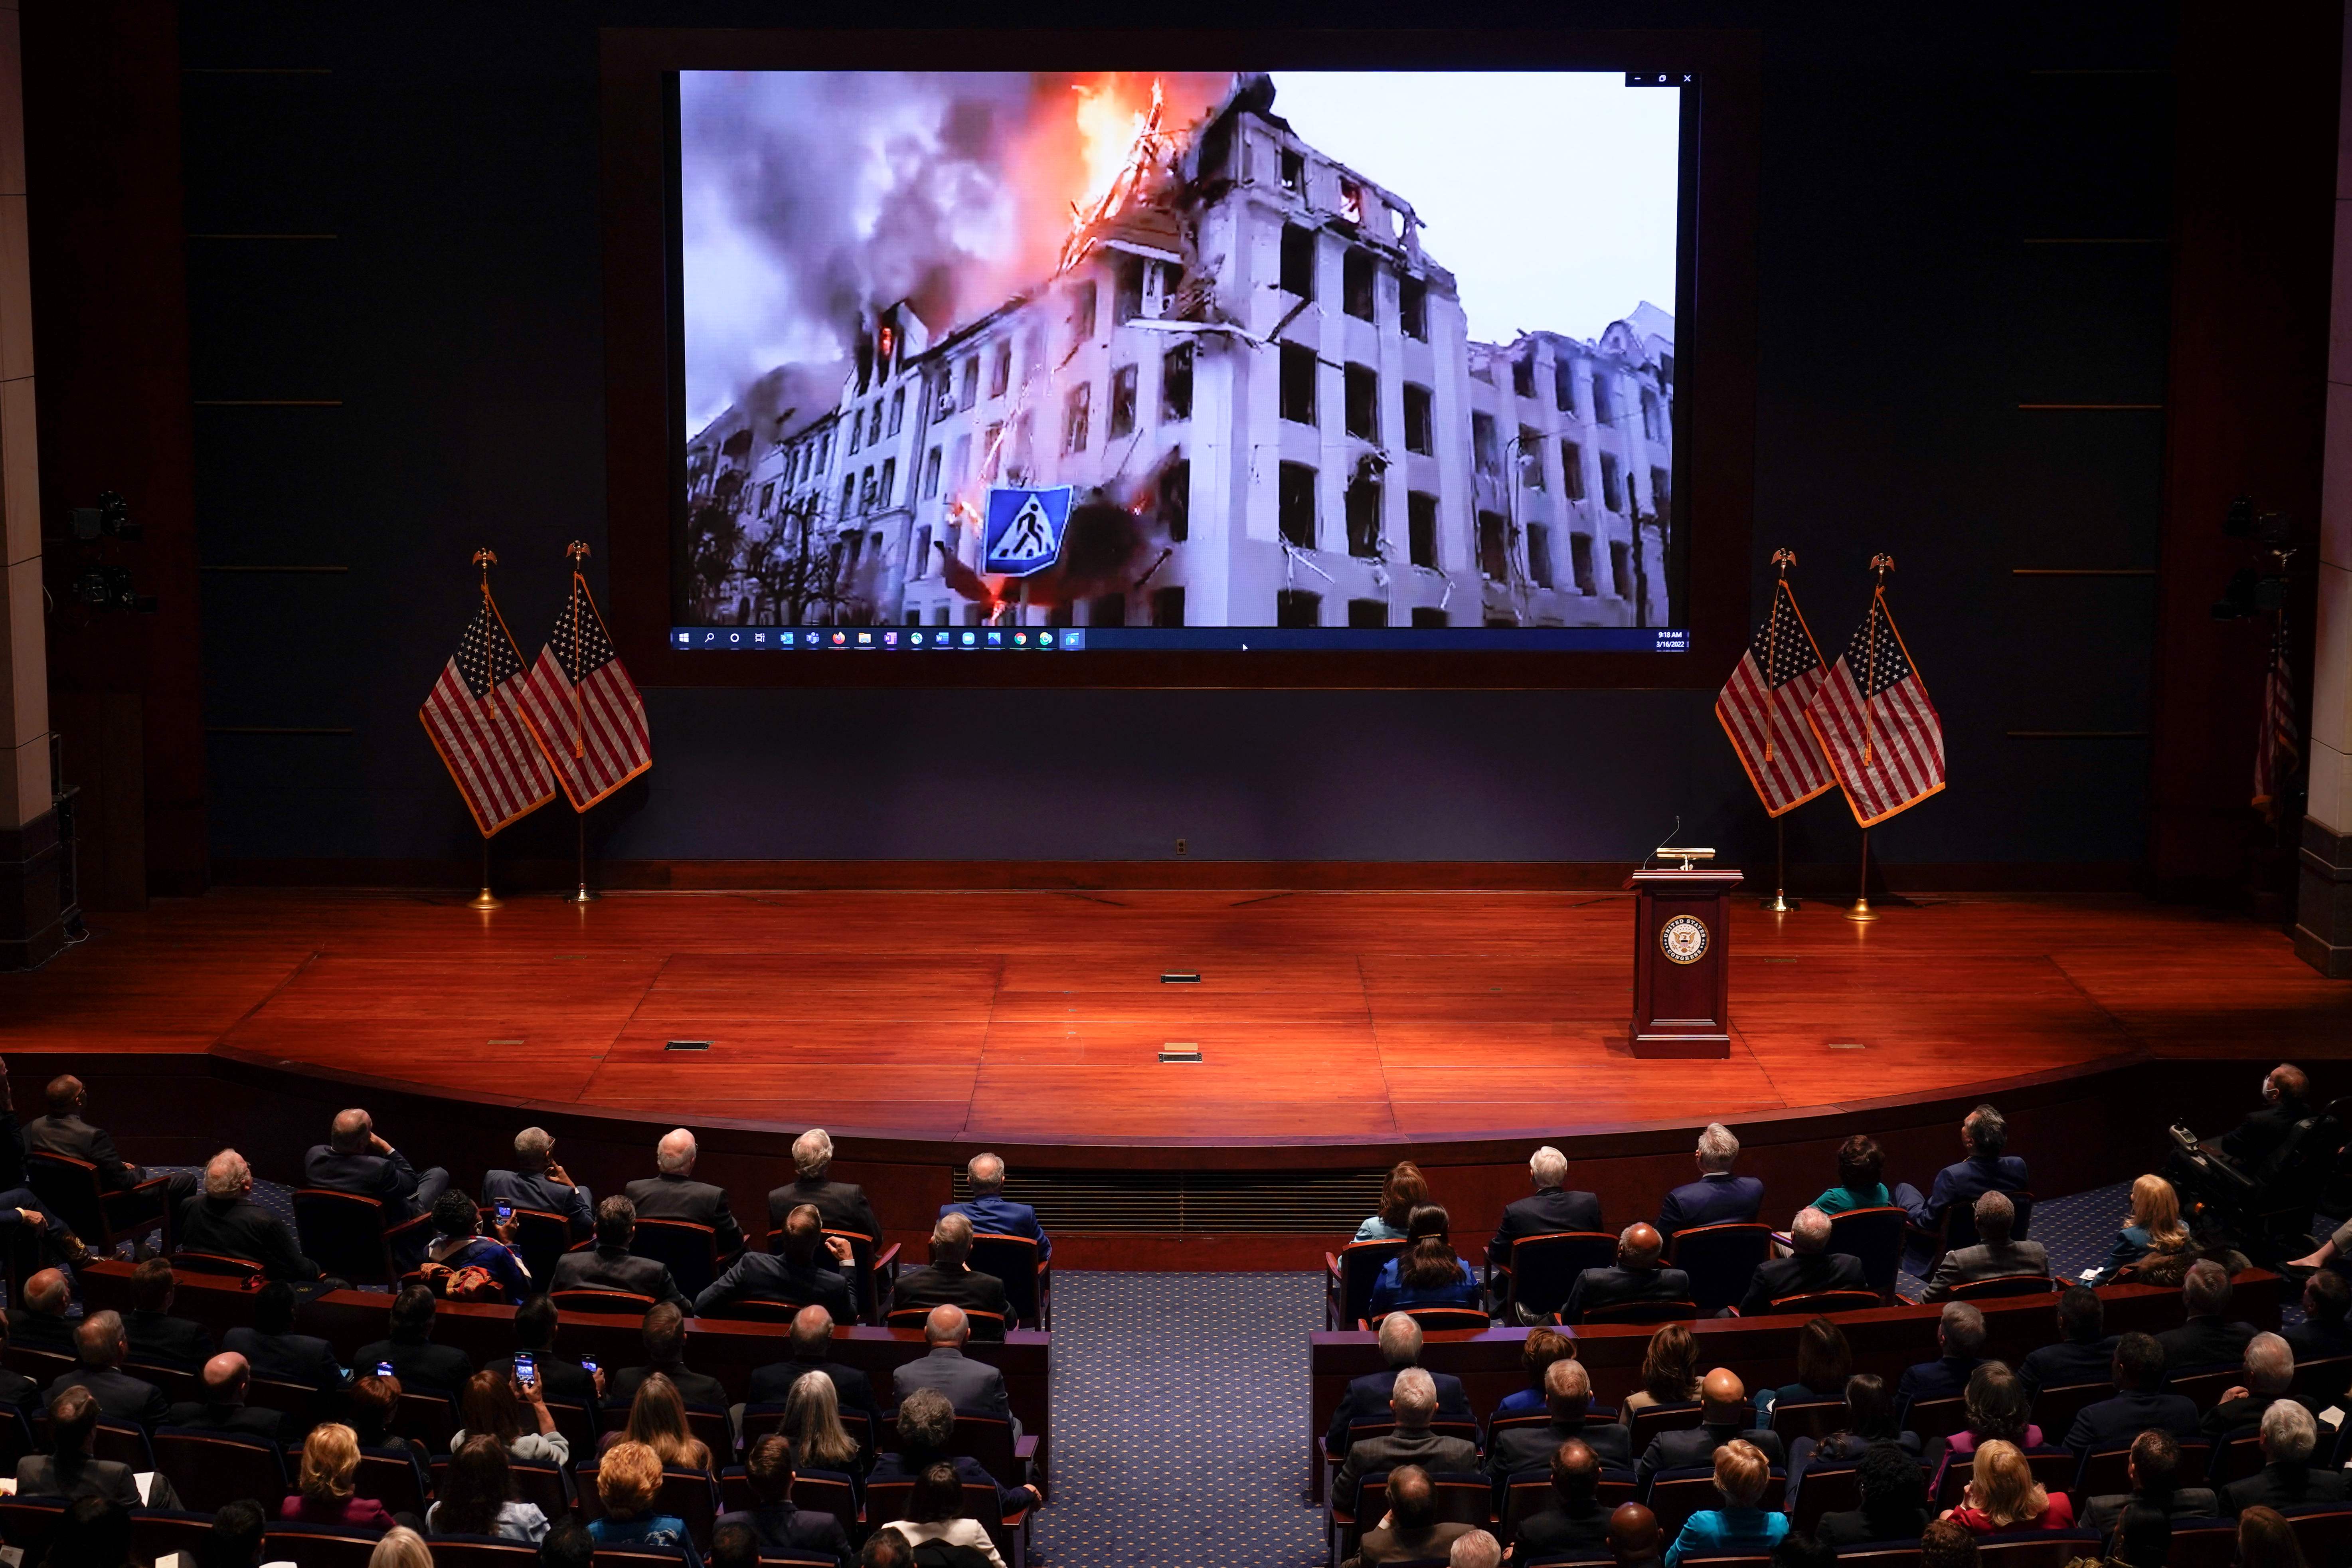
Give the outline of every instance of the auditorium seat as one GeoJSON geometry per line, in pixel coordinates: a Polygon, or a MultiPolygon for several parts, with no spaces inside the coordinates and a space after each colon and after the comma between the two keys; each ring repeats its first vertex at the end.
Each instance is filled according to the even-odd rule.
{"type": "Polygon", "coordinates": [[[2352,1355],[2337,1355],[2297,1363],[2293,1391],[2296,1395],[2315,1398],[2325,1404],[2341,1401],[2352,1384],[2352,1355]]]}
{"type": "Polygon", "coordinates": [[[1858,1462],[1851,1460],[1809,1466],[1800,1479],[1792,1519],[1792,1529],[1811,1535],[1824,1514],[1856,1510],[1861,1502],[1858,1462]]]}
{"type": "Polygon", "coordinates": [[[454,1396],[431,1390],[411,1390],[404,1387],[389,1426],[390,1431],[423,1443],[428,1454],[448,1453],[451,1437],[463,1424],[454,1396]]]}
{"type": "MultiPolygon", "coordinates": [[[[666,1466],[653,1510],[682,1518],[697,1547],[707,1549],[718,1509],[718,1488],[712,1476],[701,1470],[666,1466]]],[[[574,1466],[574,1489],[583,1520],[604,1517],[603,1504],[596,1489],[598,1464],[593,1455],[574,1466]]],[[[720,1451],[714,1449],[714,1460],[721,1457],[720,1451]]]]}
{"type": "Polygon", "coordinates": [[[1769,1302],[1769,1315],[1801,1315],[1809,1317],[1843,1311],[1867,1310],[1883,1304],[1877,1293],[1867,1290],[1823,1290],[1775,1299],[1769,1302]]]}
{"type": "Polygon", "coordinates": [[[1912,1402],[1905,1415],[1904,1429],[1916,1433],[1924,1440],[1948,1436],[1964,1429],[1968,1424],[1965,1395],[1942,1398],[1912,1402]]]}
{"type": "MultiPolygon", "coordinates": [[[[832,1512],[855,1541],[862,1533],[856,1487],[851,1477],[845,1473],[823,1470],[796,1470],[793,1496],[794,1506],[811,1512],[832,1512]]],[[[741,1506],[750,1507],[748,1482],[743,1494],[746,1500],[741,1506]]],[[[740,1505],[730,1502],[727,1506],[731,1510],[740,1505]]]]}
{"type": "Polygon", "coordinates": [[[212,1536],[213,1515],[192,1511],[141,1509],[131,1511],[132,1558],[139,1563],[150,1563],[174,1552],[196,1553],[212,1536]]]}
{"type": "Polygon", "coordinates": [[[739,1297],[700,1315],[704,1321],[730,1321],[789,1324],[806,1303],[760,1298],[739,1297]]]}
{"type": "Polygon", "coordinates": [[[563,1468],[550,1460],[510,1459],[509,1467],[518,1500],[539,1506],[551,1521],[574,1509],[574,1500],[563,1468]]]}
{"type": "Polygon", "coordinates": [[[1800,1437],[1821,1438],[1845,1428],[1848,1423],[1846,1407],[1843,1400],[1775,1403],[1770,1413],[1770,1428],[1786,1445],[1800,1437]]]}
{"type": "Polygon", "coordinates": [[[202,1386],[196,1370],[185,1365],[140,1358],[135,1353],[123,1363],[122,1370],[159,1388],[170,1403],[194,1402],[202,1398],[202,1386]]]}
{"type": "MultiPolygon", "coordinates": [[[[1431,1305],[1396,1309],[1418,1323],[1426,1331],[1479,1331],[1493,1327],[1493,1318],[1482,1308],[1431,1305]]],[[[1381,1320],[1375,1318],[1360,1326],[1377,1330],[1381,1320]]]]}
{"type": "Polygon", "coordinates": [[[16,1461],[26,1455],[41,1451],[26,1412],[19,1405],[0,1404],[0,1475],[13,1475],[16,1461]]]}
{"type": "MultiPolygon", "coordinates": [[[[2079,1498],[2122,1494],[2132,1490],[2127,1468],[2129,1447],[2126,1447],[2090,1453],[2084,1457],[2070,1491],[2079,1498]]],[[[2175,1473],[2175,1484],[2179,1487],[2203,1486],[2210,1468],[2210,1446],[2204,1441],[2179,1444],[2180,1458],[2175,1473]]]]}
{"type": "MultiPolygon", "coordinates": [[[[487,1536],[436,1534],[428,1540],[436,1568],[535,1568],[541,1557],[536,1544],[487,1536]]],[[[673,1564],[680,1560],[673,1553],[665,1560],[673,1564]]],[[[596,1554],[599,1563],[607,1559],[601,1551],[596,1554]]]]}
{"type": "Polygon", "coordinates": [[[281,1499],[289,1493],[288,1470],[277,1443],[253,1435],[162,1426],[152,1436],[156,1467],[172,1480],[184,1505],[193,1510],[212,1511],[238,1498],[281,1499]]]}
{"type": "Polygon", "coordinates": [[[1326,1252],[1326,1330],[1334,1330],[1357,1323],[1369,1316],[1371,1292],[1381,1268],[1402,1252],[1402,1239],[1351,1241],[1336,1255],[1326,1252]]]}
{"type": "MultiPolygon", "coordinates": [[[[1629,1424],[1631,1452],[1637,1457],[1645,1451],[1649,1444],[1664,1432],[1691,1428],[1700,1425],[1704,1407],[1698,1401],[1651,1404],[1635,1410],[1629,1424]]],[[[1752,1425],[1752,1415],[1741,1422],[1743,1430],[1752,1425]]]]}
{"type": "Polygon", "coordinates": [[[633,1256],[656,1259],[667,1266],[680,1291],[690,1300],[708,1289],[719,1276],[720,1263],[713,1226],[690,1221],[641,1216],[635,1221],[629,1249],[633,1256]]]}
{"type": "MultiPolygon", "coordinates": [[[[716,1462],[724,1463],[733,1456],[736,1445],[734,1429],[728,1412],[717,1406],[689,1404],[684,1406],[689,1433],[709,1447],[716,1462]]],[[[625,1432],[631,1411],[627,1405],[615,1404],[598,1406],[598,1418],[604,1432],[625,1432]]],[[[596,1447],[593,1440],[574,1452],[593,1457],[596,1447]]]]}
{"type": "MultiPolygon", "coordinates": [[[[983,1342],[1001,1342],[1006,1334],[1006,1319],[1003,1314],[974,1309],[964,1309],[971,1330],[971,1340],[983,1342]]],[[[887,1316],[887,1326],[893,1329],[921,1331],[931,1309],[924,1307],[893,1308],[887,1316]]]]}
{"type": "Polygon", "coordinates": [[[1692,1299],[1699,1310],[1711,1313],[1738,1301],[1745,1292],[1758,1265],[1771,1258],[1773,1240],[1770,1226],[1759,1222],[1727,1222],[1681,1229],[1667,1239],[1667,1265],[1684,1271],[1690,1279],[1692,1299]]]}
{"type": "Polygon", "coordinates": [[[2048,1276],[2021,1275],[1996,1278],[1955,1284],[1950,1290],[1950,1300],[1970,1302],[2016,1296],[2046,1295],[2064,1289],[2063,1283],[2048,1276]]]}
{"type": "MultiPolygon", "coordinates": [[[[1024,1508],[1009,1514],[999,1513],[999,1500],[993,1486],[968,1483],[963,1487],[963,1513],[982,1523],[1009,1568],[1021,1568],[1025,1563],[1026,1537],[1033,1510],[1024,1508]]],[[[915,1481],[911,1477],[870,1479],[866,1486],[866,1518],[884,1521],[908,1517],[908,1505],[915,1481]]]]}
{"type": "MultiPolygon", "coordinates": [[[[1612,1267],[1616,1258],[1617,1237],[1602,1232],[1556,1232],[1517,1238],[1512,1244],[1509,1265],[1489,1269],[1489,1290],[1493,1291],[1493,1276],[1500,1273],[1505,1282],[1500,1297],[1504,1321],[1549,1320],[1555,1316],[1564,1306],[1579,1275],[1586,1269],[1612,1267]]],[[[1385,1245],[1401,1247],[1402,1243],[1357,1245],[1385,1245]]]]}
{"type": "MultiPolygon", "coordinates": [[[[782,1401],[745,1405],[741,1413],[741,1439],[746,1451],[758,1437],[780,1432],[787,1407],[782,1401]]],[[[862,1410],[840,1409],[838,1417],[846,1434],[865,1454],[877,1451],[878,1436],[862,1410]]]]}
{"type": "MultiPolygon", "coordinates": [[[[1515,1472],[1503,1482],[1497,1509],[1498,1538],[1510,1544],[1524,1519],[1552,1507],[1554,1495],[1547,1468],[1515,1472]]],[[[1632,1468],[1604,1468],[1600,1471],[1595,1503],[1604,1515],[1623,1502],[1634,1500],[1637,1476],[1632,1468]]]]}
{"type": "Polygon", "coordinates": [[[1051,1331],[1051,1265],[1039,1266],[1037,1240],[1026,1237],[975,1233],[969,1265],[975,1270],[995,1276],[1004,1286],[1012,1321],[1015,1325],[1051,1331]]]}
{"type": "Polygon", "coordinates": [[[2307,1504],[2292,1510],[2282,1510],[2290,1524],[2306,1563],[2315,1568],[2343,1563],[2352,1547],[2352,1508],[2341,1502],[2307,1504]]]}
{"type": "Polygon", "coordinates": [[[1632,1301],[1585,1310],[1580,1321],[1586,1324],[1644,1324],[1695,1321],[1699,1314],[1696,1302],[1687,1300],[1632,1301]]]}
{"type": "MultiPolygon", "coordinates": [[[[1438,1523],[1462,1523],[1486,1530],[1493,1521],[1494,1480],[1481,1472],[1431,1472],[1433,1516],[1438,1523]]],[[[1367,1472],[1359,1484],[1357,1495],[1360,1506],[1354,1513],[1341,1514],[1334,1508],[1329,1520],[1335,1563],[1352,1556],[1368,1521],[1375,1525],[1386,1507],[1381,1496],[1388,1480],[1388,1471],[1367,1472]]]]}
{"type": "Polygon", "coordinates": [[[6,1343],[5,1354],[0,1354],[0,1364],[26,1376],[44,1388],[78,1365],[75,1356],[69,1352],[47,1349],[13,1340],[6,1343]]]}
{"type": "Polygon", "coordinates": [[[433,1485],[419,1466],[414,1450],[404,1444],[396,1447],[362,1447],[356,1482],[357,1495],[378,1500],[388,1512],[408,1511],[422,1517],[433,1485]]]}
{"type": "Polygon", "coordinates": [[[93,1427],[89,1450],[91,1458],[125,1464],[135,1472],[155,1469],[156,1465],[146,1430],[134,1422],[101,1419],[93,1427]]]}
{"type": "Polygon", "coordinates": [[[1841,1546],[1837,1552],[1838,1568],[1920,1568],[1922,1554],[1919,1543],[1914,1540],[1885,1542],[1868,1542],[1852,1546],[1841,1546]]]}
{"type": "Polygon", "coordinates": [[[170,1257],[175,1273],[205,1275],[233,1279],[258,1280],[261,1267],[256,1260],[182,1247],[173,1249],[170,1257]]]}
{"type": "Polygon", "coordinates": [[[1883,1301],[1891,1300],[1895,1291],[1907,1227],[1907,1212],[1897,1205],[1846,1210],[1831,1217],[1831,1236],[1824,1251],[1853,1256],[1862,1262],[1866,1280],[1883,1301]]]}
{"type": "MultiPolygon", "coordinates": [[[[1029,1460],[1035,1451],[1035,1439],[1025,1436],[1016,1441],[1010,1422],[1001,1417],[959,1410],[943,1452],[949,1458],[971,1457],[1002,1484],[1017,1487],[1028,1481],[1029,1460]]],[[[898,1452],[896,1411],[885,1410],[877,1440],[882,1451],[898,1452]]]]}
{"type": "MultiPolygon", "coordinates": [[[[2207,1485],[2218,1489],[2258,1473],[2264,1466],[2258,1427],[2248,1427],[2225,1436],[2215,1444],[2209,1463],[2207,1485]]],[[[2323,1428],[2322,1447],[2328,1447],[2323,1428]]]]}
{"type": "Polygon", "coordinates": [[[550,1400],[546,1405],[558,1432],[564,1436],[574,1453],[593,1452],[598,1430],[594,1410],[587,1405],[550,1400]]]}
{"type": "Polygon", "coordinates": [[[2116,1389],[2111,1382],[2044,1387],[2031,1404],[2032,1420],[2053,1441],[2062,1439],[2084,1407],[2116,1396],[2116,1389]]]}
{"type": "Polygon", "coordinates": [[[432,1216],[429,1212],[391,1224],[382,1200],[328,1189],[298,1187],[292,1196],[299,1240],[303,1253],[316,1262],[323,1273],[362,1284],[391,1284],[404,1271],[396,1260],[404,1246],[420,1243],[431,1234],[432,1216]]]}
{"type": "Polygon", "coordinates": [[[2237,1524],[2234,1520],[2186,1518],[2174,1520],[2165,1568],[2231,1568],[2236,1558],[2237,1524]]]}
{"type": "Polygon", "coordinates": [[[550,1292],[550,1298],[560,1312],[569,1312],[639,1317],[656,1303],[651,1296],[629,1291],[592,1288],[572,1288],[550,1292]]]}
{"type": "Polygon", "coordinates": [[[132,1240],[161,1226],[165,1251],[170,1251],[171,1230],[168,1210],[168,1176],[155,1175],[128,1189],[109,1193],[103,1188],[95,1163],[60,1153],[34,1149],[25,1155],[26,1184],[78,1235],[95,1250],[111,1252],[123,1241],[132,1240]]]}
{"type": "Polygon", "coordinates": [[[267,1526],[264,1554],[267,1561],[289,1561],[304,1568],[367,1568],[383,1531],[272,1520],[267,1526]]]}
{"type": "MultiPolygon", "coordinates": [[[[1671,1541],[1691,1513],[1720,1506],[1712,1466],[1664,1469],[1653,1474],[1646,1500],[1667,1540],[1671,1541]]],[[[1769,1510],[1783,1508],[1787,1478],[1784,1468],[1775,1466],[1759,1504],[1769,1510]]],[[[1809,1488],[1812,1478],[1810,1471],[1804,1480],[1809,1488]]]]}
{"type": "Polygon", "coordinates": [[[2062,1568],[2078,1557],[2095,1557],[2105,1544],[2096,1532],[2086,1530],[2011,1531],[1978,1539],[1979,1568],[2062,1568]]]}
{"type": "Polygon", "coordinates": [[[9,1495],[0,1497],[0,1535],[11,1546],[24,1552],[24,1562],[36,1563],[45,1554],[39,1549],[66,1510],[67,1500],[59,1498],[30,1498],[9,1495]]]}
{"type": "Polygon", "coordinates": [[[568,1217],[541,1210],[517,1207],[513,1212],[516,1233],[514,1247],[533,1280],[551,1279],[557,1260],[573,1246],[568,1217]]]}
{"type": "Polygon", "coordinates": [[[2244,1380],[2242,1363],[2229,1363],[2187,1367],[2167,1374],[2166,1391],[2191,1399],[2200,1413],[2212,1409],[2227,1389],[2241,1384],[2244,1380]]]}
{"type": "MultiPolygon", "coordinates": [[[[1928,1262],[1917,1271],[1925,1279],[1946,1252],[1979,1245],[1971,1205],[1955,1202],[1946,1208],[1939,1227],[1931,1230],[1907,1226],[1907,1240],[1926,1246],[1928,1262]]],[[[2008,1194],[2015,1211],[2011,1240],[2030,1240],[2030,1221],[2035,1199],[2032,1192],[2020,1190],[2008,1194]]]]}

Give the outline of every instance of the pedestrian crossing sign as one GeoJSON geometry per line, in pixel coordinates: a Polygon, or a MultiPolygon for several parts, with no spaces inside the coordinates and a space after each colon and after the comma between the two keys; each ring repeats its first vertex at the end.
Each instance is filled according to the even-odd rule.
{"type": "Polygon", "coordinates": [[[1072,488],[1066,486],[1049,489],[995,487],[989,491],[983,572],[1016,576],[1031,575],[1053,565],[1057,559],[1071,508],[1072,488]]]}

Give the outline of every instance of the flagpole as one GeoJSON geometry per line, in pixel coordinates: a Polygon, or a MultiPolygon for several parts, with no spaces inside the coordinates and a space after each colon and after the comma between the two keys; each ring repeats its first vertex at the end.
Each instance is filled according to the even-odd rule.
{"type": "MultiPolygon", "coordinates": [[[[573,669],[572,692],[575,710],[574,759],[584,755],[584,706],[579,691],[582,640],[584,616],[578,599],[582,584],[580,564],[589,553],[589,546],[576,540],[566,547],[566,555],[572,564],[572,591],[573,669]]],[[[599,895],[589,888],[585,840],[585,807],[575,807],[577,887],[565,901],[583,906],[598,900],[599,895]]]]}
{"type": "MultiPolygon", "coordinates": [[[[1778,570],[1773,605],[1767,621],[1767,658],[1763,677],[1769,685],[1777,658],[1777,632],[1780,597],[1787,595],[1786,579],[1787,568],[1797,561],[1794,552],[1784,547],[1776,551],[1770,560],[1778,570]]],[[[1789,899],[1785,888],[1785,824],[1781,815],[1772,816],[1776,838],[1776,890],[1772,898],[1761,901],[1761,910],[1777,914],[1790,913],[1801,907],[1800,900],[1789,899]]],[[[1773,751],[1772,731],[1767,723],[1765,762],[1771,763],[1773,751]]]]}
{"type": "MultiPolygon", "coordinates": [[[[1876,574],[1874,593],[1866,617],[1864,669],[1858,688],[1864,723],[1864,743],[1862,764],[1866,769],[1873,765],[1874,745],[1871,703],[1875,675],[1876,635],[1874,626],[1882,607],[1885,576],[1894,564],[1891,556],[1882,552],[1873,556],[1869,568],[1876,574]]],[[[1879,918],[1867,900],[1868,827],[1861,829],[1859,879],[1857,899],[1844,913],[1845,918],[1858,923],[1873,922],[1879,918]]]]}
{"type": "MultiPolygon", "coordinates": [[[[480,885],[477,894],[466,906],[481,912],[503,908],[503,902],[494,895],[491,870],[491,836],[486,832],[482,836],[480,885]]],[[[498,561],[494,552],[484,546],[477,550],[472,558],[481,574],[480,591],[487,605],[489,601],[488,571],[498,561]]]]}

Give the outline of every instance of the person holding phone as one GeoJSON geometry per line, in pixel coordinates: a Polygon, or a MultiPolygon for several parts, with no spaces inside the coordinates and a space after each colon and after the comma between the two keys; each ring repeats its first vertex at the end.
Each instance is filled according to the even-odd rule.
{"type": "Polygon", "coordinates": [[[543,1461],[568,1468],[572,1458],[568,1439],[556,1429],[535,1364],[530,1355],[519,1354],[505,1375],[488,1367],[470,1377],[459,1400],[463,1427],[449,1439],[452,1452],[462,1447],[469,1436],[487,1436],[496,1437],[510,1459],[543,1461]]]}
{"type": "Polygon", "coordinates": [[[471,1268],[482,1268],[498,1284],[508,1305],[520,1305],[533,1289],[530,1274],[512,1245],[515,1231],[511,1205],[507,1205],[494,1237],[482,1235],[481,1213],[468,1195],[454,1187],[441,1194],[432,1209],[436,1234],[425,1251],[427,1261],[457,1271],[471,1268]]]}

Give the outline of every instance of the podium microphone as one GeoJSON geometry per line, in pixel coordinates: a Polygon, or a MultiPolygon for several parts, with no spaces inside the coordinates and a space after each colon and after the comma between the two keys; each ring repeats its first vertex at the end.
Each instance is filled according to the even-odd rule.
{"type": "Polygon", "coordinates": [[[1674,826],[1644,860],[1642,868],[1649,868],[1657,859],[1661,851],[1678,836],[1682,824],[1682,818],[1677,815],[1674,826]]]}

